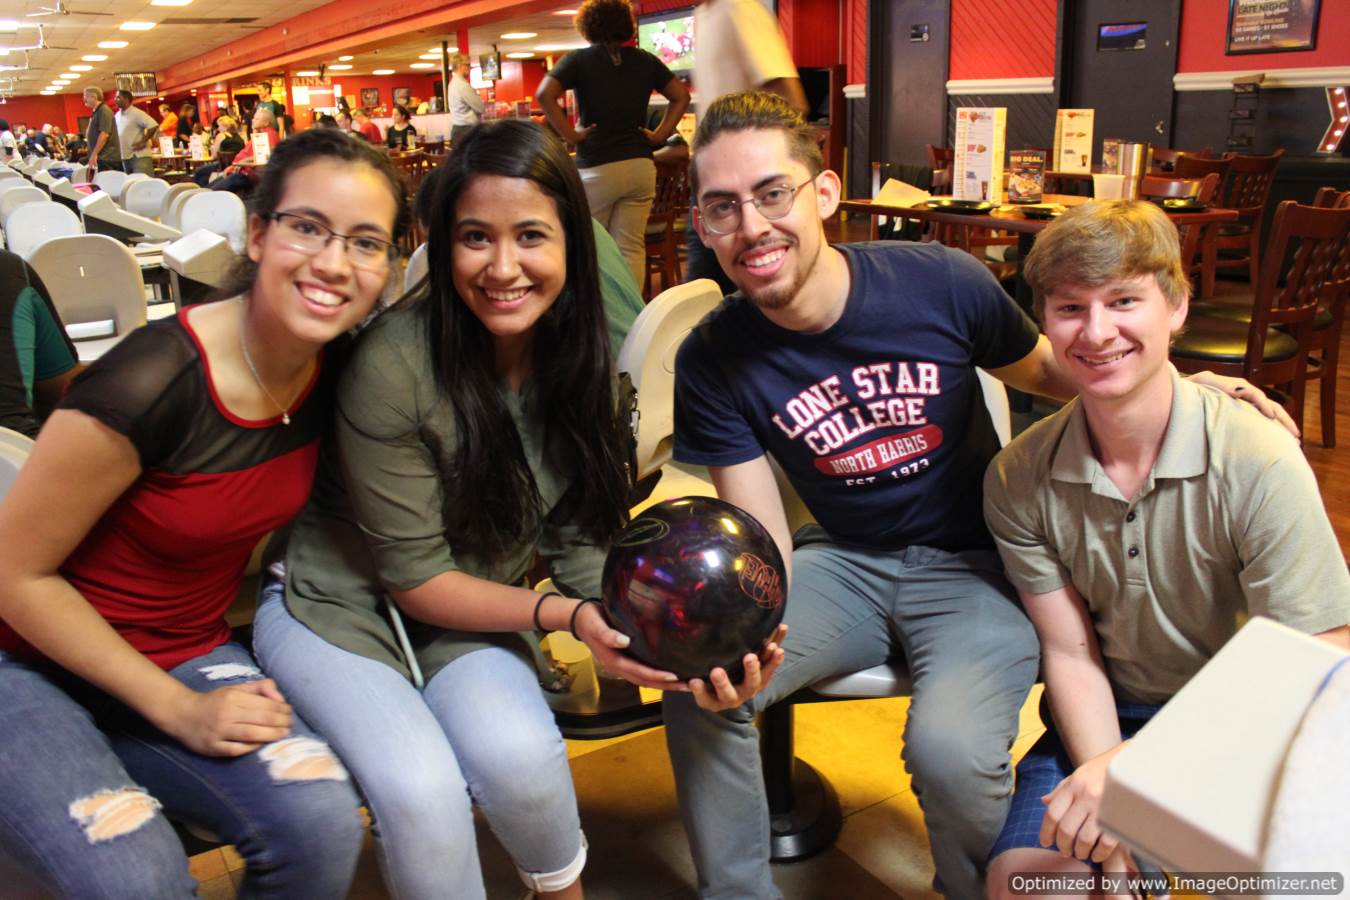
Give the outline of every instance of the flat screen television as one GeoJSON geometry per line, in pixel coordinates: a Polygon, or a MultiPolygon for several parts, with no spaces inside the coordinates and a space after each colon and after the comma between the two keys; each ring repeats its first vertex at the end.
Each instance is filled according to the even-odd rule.
{"type": "Polygon", "coordinates": [[[690,73],[694,67],[693,8],[684,9],[669,11],[640,16],[638,20],[638,46],[658,57],[673,73],[690,73]]]}

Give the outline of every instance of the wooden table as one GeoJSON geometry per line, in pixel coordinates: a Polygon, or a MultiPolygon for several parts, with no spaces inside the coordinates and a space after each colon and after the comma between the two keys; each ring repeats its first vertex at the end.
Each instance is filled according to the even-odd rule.
{"type": "MultiPolygon", "coordinates": [[[[839,207],[843,211],[866,214],[872,217],[871,238],[878,239],[876,216],[886,216],[954,226],[993,229],[1012,232],[1018,235],[1019,261],[1017,292],[1017,301],[1030,310],[1030,291],[1020,276],[1020,262],[1029,254],[1035,237],[1051,220],[1027,218],[1016,205],[1006,205],[982,214],[958,213],[931,209],[926,206],[900,207],[874,203],[869,200],[844,200],[839,207]]],[[[1169,219],[1179,226],[1207,226],[1235,222],[1239,216],[1236,210],[1213,207],[1202,212],[1188,213],[1167,212],[1169,219]]],[[[1216,240],[1218,228],[1204,228],[1201,245],[1202,267],[1212,272],[1217,257],[1216,240]]],[[[1047,194],[1042,202],[1059,204],[1068,207],[1090,202],[1092,198],[1073,195],[1047,194]]],[[[1202,285],[1207,280],[1202,276],[1202,285]]]]}

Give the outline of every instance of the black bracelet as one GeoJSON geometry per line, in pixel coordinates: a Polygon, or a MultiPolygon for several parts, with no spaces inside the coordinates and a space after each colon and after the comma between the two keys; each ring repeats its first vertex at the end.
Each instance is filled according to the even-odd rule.
{"type": "Polygon", "coordinates": [[[585,605],[592,603],[600,605],[601,601],[597,598],[587,598],[580,601],[574,609],[571,615],[569,625],[569,631],[574,638],[580,640],[579,636],[576,631],[576,622],[578,614],[585,605]]]}
{"type": "Polygon", "coordinates": [[[540,613],[543,602],[550,597],[562,597],[563,595],[555,591],[550,591],[542,594],[538,599],[534,608],[532,617],[535,630],[538,632],[546,632],[540,620],[540,613]]]}

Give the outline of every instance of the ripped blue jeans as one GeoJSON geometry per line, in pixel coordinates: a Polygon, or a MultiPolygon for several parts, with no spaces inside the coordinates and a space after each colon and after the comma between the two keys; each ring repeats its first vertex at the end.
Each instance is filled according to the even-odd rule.
{"type": "MultiPolygon", "coordinates": [[[[197,754],[151,726],[123,704],[64,671],[0,654],[0,874],[31,881],[60,897],[149,899],[193,897],[196,889],[181,843],[165,816],[205,828],[236,848],[247,865],[240,898],[341,898],[348,892],[363,837],[358,798],[341,763],[297,716],[289,737],[241,757],[208,757],[197,754]]],[[[251,654],[237,643],[227,643],[170,671],[177,680],[200,692],[262,677],[251,654]]]]}

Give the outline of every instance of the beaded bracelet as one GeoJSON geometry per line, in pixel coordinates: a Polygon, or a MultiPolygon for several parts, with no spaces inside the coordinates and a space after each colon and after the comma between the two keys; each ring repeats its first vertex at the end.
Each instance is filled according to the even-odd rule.
{"type": "Polygon", "coordinates": [[[580,639],[576,631],[576,622],[578,614],[585,605],[593,603],[601,606],[601,601],[597,598],[586,598],[579,602],[572,612],[569,624],[569,631],[574,638],[580,639]]]}
{"type": "Polygon", "coordinates": [[[537,632],[543,632],[546,630],[543,626],[539,618],[542,605],[543,602],[550,597],[562,597],[563,595],[555,591],[542,593],[537,601],[533,611],[533,621],[534,627],[537,632]]]}

